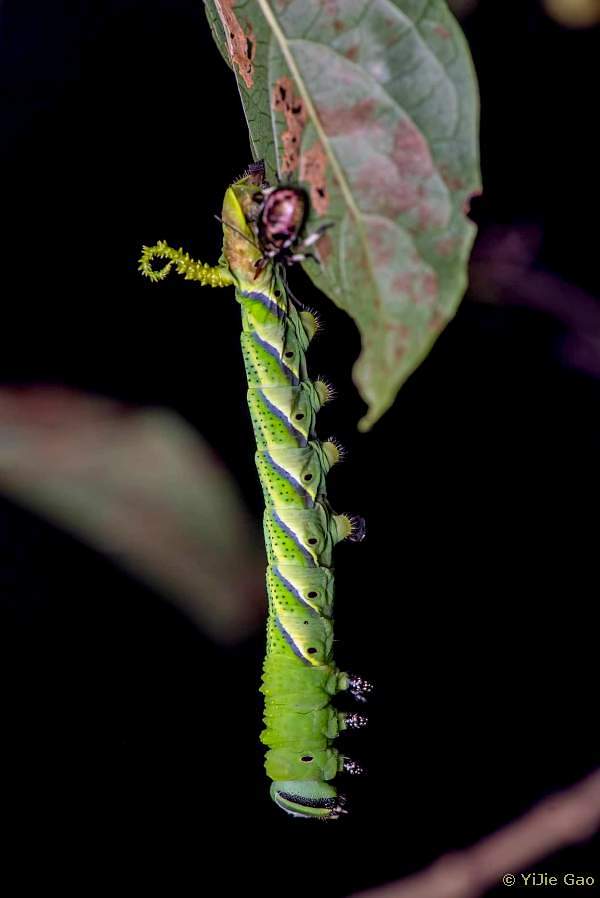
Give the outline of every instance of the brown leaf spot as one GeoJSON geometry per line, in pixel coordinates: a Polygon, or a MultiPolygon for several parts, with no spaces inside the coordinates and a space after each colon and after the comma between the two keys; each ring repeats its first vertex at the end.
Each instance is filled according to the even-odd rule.
{"type": "Polygon", "coordinates": [[[369,245],[375,267],[383,266],[384,268],[390,265],[394,257],[394,247],[389,238],[389,230],[383,225],[373,223],[369,228],[368,235],[369,245]]]}
{"type": "Polygon", "coordinates": [[[433,165],[431,155],[425,138],[414,124],[408,119],[403,119],[397,124],[394,137],[393,159],[401,175],[406,177],[421,178],[429,177],[433,170],[433,165]]]}
{"type": "MultiPolygon", "coordinates": [[[[363,164],[355,174],[353,184],[361,200],[361,208],[376,212],[392,219],[411,212],[411,230],[423,231],[446,224],[448,212],[447,205],[431,193],[431,179],[435,173],[432,158],[426,140],[417,127],[407,118],[397,124],[394,131],[392,151],[387,159],[382,159],[377,165],[370,162],[363,164]]],[[[361,104],[360,117],[364,124],[373,113],[370,100],[361,104]]],[[[372,143],[376,144],[376,122],[372,122],[369,130],[373,133],[372,143]]],[[[340,125],[339,116],[334,124],[340,125]]]]}
{"type": "Polygon", "coordinates": [[[245,32],[233,9],[235,0],[215,0],[215,6],[225,32],[229,54],[233,64],[237,66],[240,76],[249,90],[253,87],[254,79],[254,59],[256,48],[256,41],[251,23],[247,23],[245,32]]]}
{"type": "Polygon", "coordinates": [[[462,179],[452,174],[452,173],[447,166],[440,166],[440,174],[447,186],[452,191],[456,191],[460,190],[464,187],[464,183],[462,179]]]}
{"type": "Polygon", "coordinates": [[[456,244],[455,238],[451,237],[447,237],[439,240],[436,244],[436,249],[439,255],[444,256],[450,256],[453,252],[455,248],[456,244]]]}
{"type": "Polygon", "coordinates": [[[419,199],[418,210],[418,230],[424,231],[433,228],[442,227],[445,223],[445,218],[441,212],[430,204],[425,201],[423,188],[421,184],[417,190],[417,195],[419,199]]]}
{"type": "Polygon", "coordinates": [[[330,136],[352,133],[366,128],[376,122],[376,100],[369,98],[360,101],[351,106],[343,107],[319,108],[319,116],[326,132],[330,136]]]}
{"type": "Polygon", "coordinates": [[[446,223],[446,214],[443,206],[438,206],[428,199],[426,186],[419,178],[401,172],[391,163],[377,167],[367,162],[359,169],[354,180],[354,186],[361,199],[361,206],[370,211],[375,211],[391,219],[407,213],[414,213],[414,225],[411,230],[425,230],[442,226],[446,223]]]}
{"type": "Polygon", "coordinates": [[[403,272],[393,278],[391,286],[393,291],[396,293],[412,293],[412,276],[410,272],[403,272]]]}
{"type": "Polygon", "coordinates": [[[437,277],[434,272],[430,271],[423,272],[421,271],[408,270],[397,275],[393,279],[391,285],[393,293],[405,295],[414,305],[428,307],[434,304],[438,294],[438,282],[437,277]]]}
{"type": "Polygon", "coordinates": [[[281,135],[283,150],[283,158],[281,167],[282,173],[288,174],[294,172],[298,166],[301,140],[307,117],[302,98],[295,94],[293,82],[287,75],[277,80],[273,88],[272,101],[273,109],[283,114],[286,122],[286,129],[281,135]]]}
{"type": "Polygon", "coordinates": [[[407,352],[410,340],[411,330],[406,324],[393,322],[385,322],[384,329],[387,334],[387,338],[386,342],[389,351],[391,347],[393,360],[397,365],[407,352]]]}
{"type": "Polygon", "coordinates": [[[384,326],[387,331],[395,333],[399,341],[406,343],[409,341],[411,330],[409,326],[402,323],[386,322],[384,326]]]}
{"type": "Polygon", "coordinates": [[[391,179],[388,172],[383,168],[373,167],[370,162],[363,165],[358,171],[354,181],[355,190],[362,199],[361,205],[369,210],[377,210],[387,217],[392,218],[407,211],[415,206],[417,202],[417,195],[414,186],[395,177],[391,179]]]}
{"type": "Polygon", "coordinates": [[[322,0],[322,4],[325,14],[333,17],[338,15],[338,11],[339,0],[322,0]]]}
{"type": "Polygon", "coordinates": [[[350,47],[344,52],[344,56],[351,61],[354,62],[357,60],[359,53],[359,45],[355,45],[350,47]]]}
{"type": "Polygon", "coordinates": [[[438,293],[438,282],[436,274],[433,271],[425,273],[422,279],[423,292],[428,299],[436,298],[438,293]]]}
{"type": "Polygon", "coordinates": [[[430,320],[428,327],[429,331],[436,334],[440,332],[445,326],[447,322],[446,316],[443,315],[439,310],[435,310],[430,320]]]}
{"type": "Polygon", "coordinates": [[[327,164],[327,158],[321,142],[317,141],[311,148],[302,153],[300,164],[300,180],[306,182],[310,185],[310,195],[312,205],[318,215],[322,215],[326,212],[329,205],[329,197],[327,189],[325,172],[327,164]]]}

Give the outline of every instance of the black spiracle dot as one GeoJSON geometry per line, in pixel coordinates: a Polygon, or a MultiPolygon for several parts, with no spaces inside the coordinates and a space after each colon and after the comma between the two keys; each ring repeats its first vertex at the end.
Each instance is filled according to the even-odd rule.
{"type": "Polygon", "coordinates": [[[309,623],[308,619],[307,621],[306,619],[303,623],[305,624],[303,625],[308,625],[309,623]]]}
{"type": "Polygon", "coordinates": [[[310,654],[315,654],[317,651],[318,650],[314,647],[309,647],[306,651],[310,654]]]}
{"type": "Polygon", "coordinates": [[[294,354],[293,351],[292,351],[289,350],[284,353],[285,358],[292,358],[294,354]]]}
{"type": "Polygon", "coordinates": [[[275,297],[279,298],[281,295],[281,290],[279,289],[275,289],[274,293],[275,297]]]}
{"type": "Polygon", "coordinates": [[[312,537],[308,539],[308,543],[311,545],[313,545],[317,544],[318,540],[316,538],[312,537]]]}
{"type": "Polygon", "coordinates": [[[313,474],[311,473],[307,473],[304,477],[305,482],[310,482],[313,478],[313,474]]]}
{"type": "Polygon", "coordinates": [[[307,596],[312,599],[316,598],[318,594],[316,591],[312,590],[313,591],[308,592],[307,596]]]}
{"type": "Polygon", "coordinates": [[[299,421],[304,419],[305,416],[304,413],[299,413],[295,415],[295,420],[299,421]]]}
{"type": "Polygon", "coordinates": [[[301,758],[302,761],[307,763],[313,761],[313,756],[307,755],[303,756],[301,758]]]}

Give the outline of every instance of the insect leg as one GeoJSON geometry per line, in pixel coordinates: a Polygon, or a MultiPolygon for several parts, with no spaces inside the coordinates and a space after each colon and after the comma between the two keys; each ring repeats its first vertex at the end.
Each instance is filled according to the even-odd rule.
{"type": "Polygon", "coordinates": [[[360,729],[367,726],[368,721],[366,716],[358,713],[346,713],[344,719],[345,729],[360,729]]]}
{"type": "Polygon", "coordinates": [[[362,775],[366,773],[365,768],[357,762],[346,757],[344,760],[343,770],[351,775],[362,775]]]}
{"type": "Polygon", "coordinates": [[[300,248],[305,248],[315,244],[323,235],[328,229],[334,226],[334,223],[326,223],[320,226],[313,232],[306,237],[300,244],[300,248]]]}
{"type": "Polygon", "coordinates": [[[362,702],[366,702],[368,697],[372,692],[374,687],[370,682],[356,675],[348,675],[348,689],[355,699],[362,702]]]}
{"type": "Polygon", "coordinates": [[[310,258],[318,264],[321,265],[320,261],[316,255],[310,252],[308,253],[297,253],[287,257],[287,265],[291,264],[304,261],[310,258]]]}

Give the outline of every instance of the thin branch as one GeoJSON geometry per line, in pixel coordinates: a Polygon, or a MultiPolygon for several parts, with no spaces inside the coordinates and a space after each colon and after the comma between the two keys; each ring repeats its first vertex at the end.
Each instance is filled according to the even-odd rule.
{"type": "Polygon", "coordinates": [[[600,826],[600,769],[579,783],[542,801],[521,818],[467,849],[443,856],[427,869],[397,882],[354,896],[354,898],[477,898],[490,888],[501,885],[504,874],[516,874],[561,848],[591,837],[600,826]]]}

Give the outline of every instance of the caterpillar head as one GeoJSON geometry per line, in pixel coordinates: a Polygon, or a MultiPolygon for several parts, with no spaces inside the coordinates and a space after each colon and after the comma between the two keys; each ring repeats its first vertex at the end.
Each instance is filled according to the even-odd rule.
{"type": "Polygon", "coordinates": [[[344,800],[333,786],[325,782],[311,780],[301,781],[292,780],[288,781],[274,781],[271,786],[270,793],[272,798],[278,806],[293,816],[306,819],[332,820],[348,812],[344,809],[344,800]]]}
{"type": "Polygon", "coordinates": [[[224,239],[224,254],[234,277],[250,280],[255,278],[257,263],[262,259],[262,252],[258,245],[255,231],[254,222],[259,213],[260,207],[255,198],[258,189],[264,183],[264,166],[258,163],[253,166],[228,188],[225,194],[222,211],[222,216],[224,239]]]}

